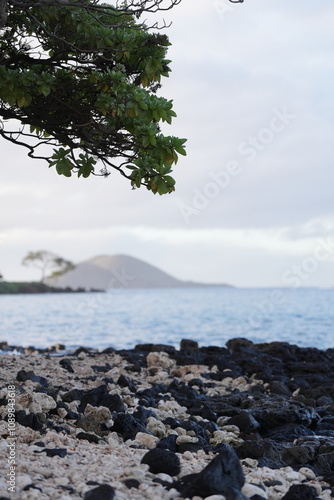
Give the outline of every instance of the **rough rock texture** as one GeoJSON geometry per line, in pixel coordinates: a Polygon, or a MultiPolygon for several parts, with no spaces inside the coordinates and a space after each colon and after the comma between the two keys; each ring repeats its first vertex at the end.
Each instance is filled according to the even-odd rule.
{"type": "Polygon", "coordinates": [[[231,339],[226,348],[198,346],[195,341],[183,340],[179,351],[170,346],[145,344],[128,351],[116,351],[110,348],[102,352],[81,348],[73,353],[52,355],[32,349],[26,355],[21,348],[0,356],[0,466],[3,473],[0,479],[0,498],[10,498],[14,500],[57,499],[173,500],[189,498],[215,500],[331,500],[334,496],[334,348],[323,351],[276,342],[256,345],[245,339],[231,339]],[[15,414],[10,412],[13,396],[15,386],[15,414]],[[10,425],[14,414],[16,426],[10,425]]]}

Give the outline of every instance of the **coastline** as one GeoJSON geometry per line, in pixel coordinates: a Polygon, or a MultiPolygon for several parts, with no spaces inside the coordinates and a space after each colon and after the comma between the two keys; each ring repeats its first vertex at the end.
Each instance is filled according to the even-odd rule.
{"type": "Polygon", "coordinates": [[[102,292],[106,290],[94,289],[87,290],[83,288],[74,288],[68,287],[62,288],[54,286],[51,286],[41,282],[12,282],[0,281],[0,295],[35,294],[44,294],[67,293],[81,293],[102,292]]]}
{"type": "Polygon", "coordinates": [[[330,500],[334,495],[334,349],[303,348],[281,342],[256,344],[244,339],[232,339],[223,347],[200,347],[192,340],[182,340],[179,350],[165,345],[143,344],[128,350],[106,349],[100,352],[82,347],[71,353],[63,353],[65,346],[56,345],[47,350],[15,350],[7,344],[7,352],[0,355],[0,417],[0,430],[6,452],[0,462],[3,474],[0,480],[0,497],[25,500],[50,498],[68,500],[106,498],[141,500],[197,498],[244,500],[296,500],[317,499],[330,500]],[[8,490],[8,484],[12,477],[14,490],[8,490]]]}

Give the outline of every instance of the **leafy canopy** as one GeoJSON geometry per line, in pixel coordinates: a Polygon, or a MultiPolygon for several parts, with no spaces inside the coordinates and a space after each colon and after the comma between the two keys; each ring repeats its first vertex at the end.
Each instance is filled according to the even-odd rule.
{"type": "Polygon", "coordinates": [[[102,4],[97,0],[40,0],[35,1],[9,0],[7,4],[7,20],[0,33],[0,133],[3,138],[28,149],[28,156],[43,159],[61,175],[69,177],[75,172],[79,176],[108,175],[113,168],[130,180],[132,187],[144,185],[154,193],[165,194],[173,191],[175,182],[170,174],[180,155],[185,155],[185,139],[164,135],[160,128],[161,123],[171,124],[174,114],[172,101],[157,95],[162,77],[168,77],[170,72],[169,61],[166,57],[169,41],[164,33],[139,21],[140,14],[162,10],[167,10],[181,1],[173,0],[164,8],[161,0],[132,0],[121,5],[102,4]]]}

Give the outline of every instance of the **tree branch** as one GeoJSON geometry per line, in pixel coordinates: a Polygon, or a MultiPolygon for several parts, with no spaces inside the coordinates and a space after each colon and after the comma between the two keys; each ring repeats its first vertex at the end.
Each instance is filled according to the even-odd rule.
{"type": "Polygon", "coordinates": [[[7,0],[0,0],[0,29],[6,26],[7,18],[7,0]]]}

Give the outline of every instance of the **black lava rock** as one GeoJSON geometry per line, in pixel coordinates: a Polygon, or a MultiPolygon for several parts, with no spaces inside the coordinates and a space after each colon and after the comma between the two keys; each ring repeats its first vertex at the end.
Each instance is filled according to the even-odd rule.
{"type": "Polygon", "coordinates": [[[108,363],[104,364],[106,365],[92,365],[91,367],[94,371],[95,372],[100,373],[104,373],[110,370],[111,369],[111,365],[108,363]]]}
{"type": "Polygon", "coordinates": [[[123,414],[121,413],[115,418],[113,427],[111,429],[112,431],[117,432],[121,434],[124,440],[132,439],[133,440],[138,432],[142,432],[145,433],[150,434],[142,423],[138,420],[132,415],[128,414],[123,414]]]}
{"type": "Polygon", "coordinates": [[[186,476],[174,483],[174,487],[185,497],[200,496],[204,497],[217,494],[226,496],[229,494],[231,499],[237,498],[234,489],[239,492],[244,484],[245,480],[244,475],[238,457],[232,448],[228,445],[222,446],[218,455],[199,473],[186,476]]]}
{"type": "Polygon", "coordinates": [[[242,432],[247,433],[245,434],[250,434],[260,428],[260,425],[254,417],[249,413],[245,411],[244,411],[239,414],[232,417],[228,420],[227,425],[233,425],[237,426],[240,430],[242,432]]]}
{"type": "Polygon", "coordinates": [[[92,443],[97,443],[99,442],[99,438],[96,435],[85,432],[81,432],[76,435],[76,436],[79,440],[80,439],[86,440],[92,443]]]}
{"type": "Polygon", "coordinates": [[[148,422],[148,418],[151,417],[152,417],[156,418],[156,414],[153,411],[146,408],[142,406],[138,406],[136,411],[133,414],[134,418],[135,418],[141,422],[142,424],[146,426],[148,422]]]}
{"type": "Polygon", "coordinates": [[[35,483],[31,483],[27,485],[23,488],[23,491],[29,491],[31,489],[39,490],[42,494],[42,489],[34,484],[35,483]]]}
{"type": "Polygon", "coordinates": [[[198,342],[188,339],[182,339],[180,343],[180,350],[198,349],[199,345],[198,346],[198,342]]]}
{"type": "Polygon", "coordinates": [[[24,382],[27,380],[31,380],[31,381],[39,383],[42,387],[47,387],[48,383],[47,379],[43,377],[35,375],[36,374],[32,371],[27,371],[22,369],[17,373],[16,380],[19,381],[24,382]]]}
{"type": "Polygon", "coordinates": [[[134,383],[130,378],[123,375],[119,375],[121,376],[118,379],[117,384],[121,387],[127,387],[131,390],[129,391],[135,392],[136,390],[135,384],[134,383]]]}
{"type": "Polygon", "coordinates": [[[62,399],[63,402],[69,403],[73,401],[80,401],[84,393],[84,391],[77,389],[73,389],[63,394],[62,399]]]}
{"type": "Polygon", "coordinates": [[[32,413],[26,414],[24,410],[20,410],[16,412],[16,422],[26,427],[30,427],[34,430],[41,430],[43,427],[43,423],[38,416],[34,413],[32,413]]]}
{"type": "Polygon", "coordinates": [[[41,453],[45,452],[48,457],[51,457],[58,456],[62,458],[64,458],[65,457],[67,453],[67,449],[57,448],[52,449],[50,448],[45,448],[42,450],[36,450],[33,452],[37,453],[41,453]]]}
{"type": "Polygon", "coordinates": [[[99,406],[104,406],[108,408],[112,412],[124,412],[125,408],[123,402],[118,394],[112,395],[108,393],[108,389],[107,385],[101,385],[97,387],[84,393],[81,398],[81,402],[79,406],[79,411],[83,412],[87,404],[98,407],[99,406]]]}
{"type": "Polygon", "coordinates": [[[266,449],[263,443],[253,440],[245,440],[241,445],[236,448],[235,449],[235,453],[236,452],[239,458],[249,458],[258,459],[264,456],[266,452],[266,449]]]}
{"type": "Polygon", "coordinates": [[[303,464],[310,463],[314,459],[315,451],[309,446],[296,445],[284,448],[282,452],[282,458],[288,465],[297,467],[303,464]]]}
{"type": "Polygon", "coordinates": [[[296,484],[291,486],[287,493],[286,493],[282,499],[283,500],[317,500],[317,492],[315,488],[314,487],[303,484],[296,484]]]}
{"type": "Polygon", "coordinates": [[[36,446],[41,447],[45,447],[45,443],[42,441],[37,441],[34,443],[32,443],[36,446]]]}
{"type": "MultiPolygon", "coordinates": [[[[226,500],[249,500],[249,498],[244,495],[241,491],[236,489],[237,488],[232,488],[228,487],[225,496],[226,500]]],[[[253,500],[253,499],[254,498],[250,499],[253,500]]]]}
{"type": "Polygon", "coordinates": [[[266,498],[257,494],[255,495],[254,495],[249,499],[252,500],[266,500],[266,498]]]}
{"type": "Polygon", "coordinates": [[[303,425],[293,424],[285,424],[284,426],[280,426],[266,433],[266,436],[276,441],[283,442],[293,442],[294,440],[304,436],[310,436],[314,435],[314,431],[307,427],[303,425]]]}
{"type": "Polygon", "coordinates": [[[155,474],[161,473],[165,473],[171,476],[177,476],[180,472],[180,460],[176,454],[166,449],[160,448],[155,448],[149,451],[142,457],[141,463],[149,465],[149,471],[155,474]]]}
{"type": "Polygon", "coordinates": [[[113,499],[115,495],[115,490],[110,486],[106,484],[103,484],[85,493],[84,500],[113,500],[113,499]]]}
{"type": "Polygon", "coordinates": [[[129,478],[131,479],[125,479],[127,480],[123,481],[125,485],[126,485],[128,489],[134,488],[138,489],[140,485],[140,482],[137,480],[133,478],[129,478]]]}
{"type": "Polygon", "coordinates": [[[61,359],[59,362],[60,365],[69,372],[72,373],[74,373],[74,368],[73,370],[72,364],[70,359],[64,358],[65,359],[61,359]]]}
{"type": "Polygon", "coordinates": [[[160,440],[157,445],[157,448],[160,448],[167,449],[173,452],[177,452],[178,450],[178,446],[176,442],[177,436],[178,435],[175,435],[171,434],[160,440]]]}

